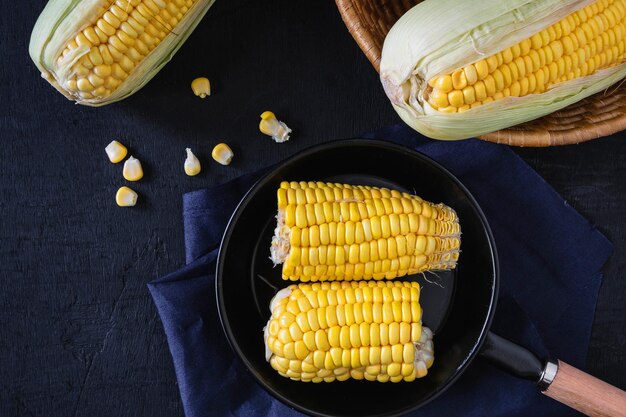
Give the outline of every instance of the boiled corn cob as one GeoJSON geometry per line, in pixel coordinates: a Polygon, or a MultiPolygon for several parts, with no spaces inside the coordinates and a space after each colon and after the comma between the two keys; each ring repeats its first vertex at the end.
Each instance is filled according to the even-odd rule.
{"type": "Polygon", "coordinates": [[[383,382],[413,381],[426,375],[434,360],[432,332],[421,324],[422,312],[419,302],[420,289],[419,284],[412,282],[331,282],[292,285],[279,291],[270,304],[271,316],[264,330],[266,358],[273,368],[285,377],[304,382],[322,382],[343,381],[349,378],[383,382]]]}
{"type": "Polygon", "coordinates": [[[389,279],[431,270],[453,269],[458,261],[460,242],[460,227],[454,210],[442,204],[433,204],[413,195],[383,188],[316,182],[282,182],[277,193],[278,199],[277,225],[271,246],[271,259],[276,264],[282,264],[282,279],[306,281],[389,279]]]}
{"type": "Polygon", "coordinates": [[[31,35],[30,55],[40,70],[43,77],[68,98],[83,104],[96,106],[122,99],[138,90],[154,76],[184,42],[212,4],[214,0],[50,0],[40,16],[31,35]]]}
{"type": "Polygon", "coordinates": [[[381,64],[381,79],[390,98],[405,121],[421,132],[435,138],[454,139],[478,135],[540,117],[604,89],[626,76],[626,0],[565,0],[520,0],[468,2],[461,5],[450,0],[427,0],[409,11],[393,28],[385,42],[381,64]],[[453,4],[463,8],[452,14],[443,12],[453,4]],[[436,27],[436,32],[426,39],[423,35],[436,27]],[[435,34],[442,34],[441,38],[434,40],[435,34]]]}

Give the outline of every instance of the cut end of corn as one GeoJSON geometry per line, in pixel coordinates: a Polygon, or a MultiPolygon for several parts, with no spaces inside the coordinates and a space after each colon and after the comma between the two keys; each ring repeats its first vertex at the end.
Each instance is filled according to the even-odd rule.
{"type": "Polygon", "coordinates": [[[118,206],[123,207],[128,207],[135,206],[138,198],[138,194],[129,187],[123,186],[118,189],[116,196],[116,202],[118,206]]]}
{"type": "Polygon", "coordinates": [[[212,153],[212,158],[219,163],[223,165],[229,165],[234,157],[234,153],[228,145],[224,143],[220,143],[213,148],[212,153]]]}
{"type": "Polygon", "coordinates": [[[275,142],[280,143],[287,141],[290,137],[292,131],[286,124],[282,122],[277,119],[273,112],[269,111],[266,111],[261,114],[261,120],[259,126],[260,131],[264,134],[272,137],[275,142]]]}
{"type": "Polygon", "coordinates": [[[124,163],[123,172],[123,176],[126,180],[131,181],[138,181],[143,178],[143,171],[142,166],[140,161],[132,156],[130,156],[128,160],[124,163]]]}
{"type": "Polygon", "coordinates": [[[127,153],[127,149],[124,145],[119,142],[114,140],[110,144],[106,146],[105,151],[108,157],[112,163],[118,163],[122,161],[126,157],[127,153]]]}
{"type": "Polygon", "coordinates": [[[200,173],[201,169],[201,165],[199,160],[193,153],[190,148],[186,148],[187,157],[184,163],[184,170],[187,176],[194,176],[200,173]]]}
{"type": "Polygon", "coordinates": [[[294,182],[283,182],[277,192],[278,207],[277,224],[270,248],[271,260],[276,264],[283,264],[282,275],[284,280],[315,281],[388,279],[420,273],[429,270],[455,269],[460,251],[460,228],[457,215],[453,209],[442,204],[434,204],[423,200],[419,197],[398,191],[375,187],[317,182],[294,182]]]}
{"type": "Polygon", "coordinates": [[[426,375],[434,360],[433,335],[429,329],[422,326],[422,310],[419,302],[420,288],[418,283],[394,281],[390,282],[340,282],[292,285],[278,292],[270,304],[271,316],[264,330],[266,357],[271,366],[282,376],[298,381],[314,383],[340,381],[351,379],[385,382],[409,382],[426,375]]]}
{"type": "Polygon", "coordinates": [[[508,97],[521,97],[532,94],[542,94],[556,84],[593,74],[599,70],[618,65],[626,61],[625,47],[626,29],[626,0],[598,0],[570,14],[563,19],[523,40],[492,55],[447,74],[440,75],[430,80],[423,97],[434,109],[444,113],[463,112],[508,97]]]}
{"type": "Polygon", "coordinates": [[[211,90],[210,83],[208,79],[204,77],[200,77],[192,80],[191,86],[193,93],[200,98],[204,98],[211,95],[211,90]]]}

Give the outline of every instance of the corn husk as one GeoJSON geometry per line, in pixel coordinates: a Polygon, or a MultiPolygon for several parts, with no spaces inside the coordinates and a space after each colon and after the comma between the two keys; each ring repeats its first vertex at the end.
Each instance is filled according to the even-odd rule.
{"type": "Polygon", "coordinates": [[[431,138],[451,140],[468,138],[485,134],[538,118],[563,108],[593,94],[606,90],[610,93],[610,86],[626,77],[626,63],[597,71],[590,75],[565,82],[554,84],[547,92],[519,97],[509,97],[492,102],[461,113],[446,114],[438,111],[422,98],[429,79],[444,73],[448,73],[496,53],[527,38],[562,19],[571,13],[590,4],[594,0],[487,0],[464,2],[453,0],[427,0],[415,6],[399,19],[386,37],[383,48],[380,69],[381,79],[385,91],[401,118],[414,129],[431,138]]]}
{"type": "Polygon", "coordinates": [[[69,99],[81,104],[92,106],[100,106],[124,99],[140,89],[161,70],[183,44],[201,20],[215,0],[198,0],[184,16],[171,33],[136,66],[123,83],[107,97],[81,100],[64,88],[73,64],[84,55],[89,52],[88,48],[76,48],[75,53],[60,60],[58,59],[69,41],[75,37],[78,32],[96,20],[98,11],[102,6],[105,0],[50,0],[39,17],[32,32],[29,47],[30,56],[46,80],[69,99]]]}

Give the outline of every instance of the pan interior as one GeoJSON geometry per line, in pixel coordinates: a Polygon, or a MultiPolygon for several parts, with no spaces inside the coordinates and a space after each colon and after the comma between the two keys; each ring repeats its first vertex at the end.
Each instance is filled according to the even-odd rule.
{"type": "Polygon", "coordinates": [[[396,415],[412,410],[435,396],[451,383],[475,354],[491,317],[496,278],[494,256],[490,235],[480,211],[464,188],[446,171],[422,155],[384,142],[364,141],[343,141],[323,145],[300,154],[276,169],[257,184],[240,204],[226,232],[219,258],[217,280],[218,303],[223,324],[231,345],[257,380],[274,395],[291,406],[313,415],[358,416],[396,415]],[[325,181],[377,186],[397,189],[415,194],[435,203],[442,202],[457,210],[461,225],[461,255],[456,270],[402,278],[419,281],[423,288],[420,300],[424,310],[423,323],[435,332],[435,362],[426,377],[411,383],[386,384],[350,380],[342,383],[318,384],[295,382],[279,376],[265,360],[262,330],[269,317],[269,301],[277,290],[291,284],[281,279],[280,266],[274,267],[269,257],[269,248],[275,222],[277,188],[282,180],[325,181]]]}

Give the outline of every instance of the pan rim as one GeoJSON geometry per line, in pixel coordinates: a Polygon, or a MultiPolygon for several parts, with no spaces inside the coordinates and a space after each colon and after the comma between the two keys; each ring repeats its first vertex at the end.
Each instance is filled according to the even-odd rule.
{"type": "Polygon", "coordinates": [[[252,201],[256,192],[276,174],[287,166],[313,154],[341,147],[364,146],[375,148],[384,148],[410,155],[432,165],[443,173],[462,190],[470,204],[476,213],[486,235],[490,253],[493,278],[491,286],[491,296],[487,313],[478,337],[475,343],[453,375],[432,394],[410,407],[397,412],[378,414],[381,416],[392,417],[404,415],[423,407],[446,391],[467,369],[479,353],[488,335],[496,309],[499,287],[500,275],[498,257],[493,234],[482,209],[472,194],[462,182],[445,167],[425,154],[410,148],[392,142],[375,139],[352,138],[334,140],[311,146],[294,154],[283,161],[270,167],[268,172],[264,173],[248,190],[237,205],[228,222],[219,247],[215,272],[215,286],[219,320],[231,348],[255,382],[274,397],[289,407],[309,415],[317,417],[332,417],[333,415],[317,412],[301,405],[273,389],[255,369],[240,348],[232,331],[228,316],[224,313],[225,307],[222,287],[223,269],[223,259],[235,225],[248,204],[252,201]]]}

